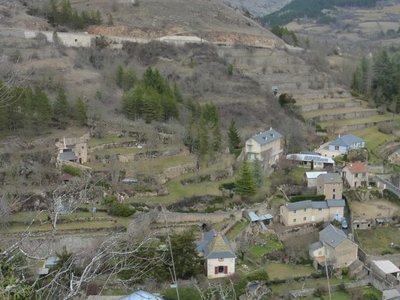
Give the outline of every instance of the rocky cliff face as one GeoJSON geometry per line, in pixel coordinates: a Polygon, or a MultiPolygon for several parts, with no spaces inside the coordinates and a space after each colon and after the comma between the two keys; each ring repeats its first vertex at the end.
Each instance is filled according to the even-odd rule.
{"type": "Polygon", "coordinates": [[[254,16],[259,17],[269,14],[276,11],[280,9],[294,0],[223,0],[226,4],[232,7],[240,9],[244,11],[246,10],[254,16]]]}

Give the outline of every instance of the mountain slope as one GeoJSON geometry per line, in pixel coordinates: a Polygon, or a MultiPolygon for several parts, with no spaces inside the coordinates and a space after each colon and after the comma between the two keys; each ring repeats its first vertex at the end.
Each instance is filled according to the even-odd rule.
{"type": "Polygon", "coordinates": [[[289,3],[294,0],[224,0],[224,2],[230,6],[244,11],[248,11],[252,15],[258,17],[273,13],[274,12],[279,10],[289,3]]]}

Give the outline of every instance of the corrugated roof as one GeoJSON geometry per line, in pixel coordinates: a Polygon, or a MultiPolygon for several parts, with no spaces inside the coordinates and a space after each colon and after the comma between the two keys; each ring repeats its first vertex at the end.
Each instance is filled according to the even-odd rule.
{"type": "Polygon", "coordinates": [[[361,143],[365,141],[357,136],[351,134],[347,134],[337,138],[328,144],[334,146],[339,146],[348,147],[356,143],[361,143]]]}
{"type": "Polygon", "coordinates": [[[384,290],[383,293],[383,299],[388,300],[399,300],[400,298],[400,290],[395,289],[391,289],[389,290],[384,290]]]}
{"type": "Polygon", "coordinates": [[[325,174],[327,174],[327,171],[321,171],[319,172],[305,172],[306,178],[309,179],[315,179],[319,176],[325,174]]]}
{"type": "Polygon", "coordinates": [[[263,132],[260,133],[253,136],[252,139],[254,139],[257,143],[262,145],[270,143],[283,137],[282,136],[279,132],[271,128],[270,130],[263,132]]]}
{"type": "Polygon", "coordinates": [[[313,161],[316,162],[332,164],[335,164],[335,161],[331,158],[323,156],[317,155],[310,155],[298,153],[296,154],[289,154],[285,157],[289,160],[292,160],[309,162],[313,161]]]}
{"type": "Polygon", "coordinates": [[[372,262],[382,271],[386,274],[398,273],[400,270],[395,264],[388,260],[373,260],[372,262]]]}
{"type": "Polygon", "coordinates": [[[321,231],[319,233],[320,241],[329,245],[334,248],[335,248],[343,242],[347,237],[345,233],[331,224],[325,228],[321,231]]]}
{"type": "Polygon", "coordinates": [[[257,214],[255,212],[251,211],[248,213],[248,214],[252,222],[255,222],[259,220],[259,218],[257,214]]]}
{"type": "Polygon", "coordinates": [[[324,183],[342,183],[342,179],[340,175],[337,173],[328,173],[326,174],[320,174],[322,175],[318,176],[318,180],[322,179],[324,183]]]}
{"type": "Polygon", "coordinates": [[[121,300],[161,300],[163,299],[150,293],[146,291],[140,290],[136,292],[133,292],[135,293],[123,297],[119,299],[121,300]]]}
{"type": "Polygon", "coordinates": [[[204,234],[203,239],[197,245],[197,250],[203,253],[204,257],[209,258],[236,258],[235,254],[231,247],[229,242],[224,235],[223,235],[213,229],[208,232],[204,234]]]}

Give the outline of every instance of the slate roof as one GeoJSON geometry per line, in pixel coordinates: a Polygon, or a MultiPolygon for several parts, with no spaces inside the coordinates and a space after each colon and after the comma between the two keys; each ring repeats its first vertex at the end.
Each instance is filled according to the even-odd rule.
{"type": "Polygon", "coordinates": [[[205,258],[209,259],[212,258],[235,258],[236,256],[230,245],[230,244],[226,237],[213,229],[208,232],[204,234],[203,238],[197,245],[197,250],[203,254],[205,258]]]}
{"type": "Polygon", "coordinates": [[[324,246],[323,245],[320,241],[313,243],[309,245],[309,249],[310,251],[314,251],[324,246]]]}
{"type": "Polygon", "coordinates": [[[161,300],[163,299],[150,293],[146,291],[140,290],[136,292],[133,292],[135,293],[123,297],[119,299],[121,300],[161,300]]]}
{"type": "Polygon", "coordinates": [[[270,130],[263,132],[260,133],[253,136],[252,139],[256,141],[258,144],[263,145],[270,143],[283,137],[282,136],[279,132],[271,128],[270,130]]]}
{"type": "Polygon", "coordinates": [[[259,217],[255,212],[251,211],[248,213],[248,214],[252,222],[254,222],[259,221],[259,217]]]}
{"type": "Polygon", "coordinates": [[[59,157],[58,155],[59,160],[64,161],[76,161],[77,159],[77,158],[74,152],[70,151],[66,152],[59,153],[59,157]]]}
{"type": "Polygon", "coordinates": [[[324,209],[330,207],[344,207],[346,202],[342,199],[328,199],[330,200],[320,201],[315,201],[307,200],[296,202],[286,204],[287,210],[291,211],[306,209],[310,208],[319,209],[319,208],[324,209]]]}
{"type": "Polygon", "coordinates": [[[344,207],[345,205],[345,200],[343,199],[329,199],[327,200],[326,200],[328,207],[344,207]]]}
{"type": "Polygon", "coordinates": [[[328,173],[326,174],[322,174],[318,176],[318,179],[322,179],[325,184],[328,183],[342,183],[342,180],[341,176],[337,173],[328,173]]]}
{"type": "Polygon", "coordinates": [[[356,136],[351,134],[347,134],[337,138],[328,144],[334,146],[339,146],[348,147],[356,143],[360,143],[364,142],[364,140],[356,136]]]}
{"type": "Polygon", "coordinates": [[[335,248],[340,245],[343,241],[347,239],[347,237],[345,233],[331,224],[325,228],[321,231],[319,233],[320,241],[329,245],[334,248],[335,248]]]}

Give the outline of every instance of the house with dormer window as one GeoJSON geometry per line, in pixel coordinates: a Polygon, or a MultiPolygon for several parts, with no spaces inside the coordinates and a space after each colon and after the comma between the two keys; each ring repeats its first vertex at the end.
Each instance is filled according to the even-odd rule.
{"type": "Polygon", "coordinates": [[[235,262],[236,256],[228,240],[223,234],[213,229],[203,234],[201,241],[197,243],[197,249],[200,256],[204,257],[205,261],[206,271],[208,278],[216,278],[227,277],[235,273],[235,262]]]}

